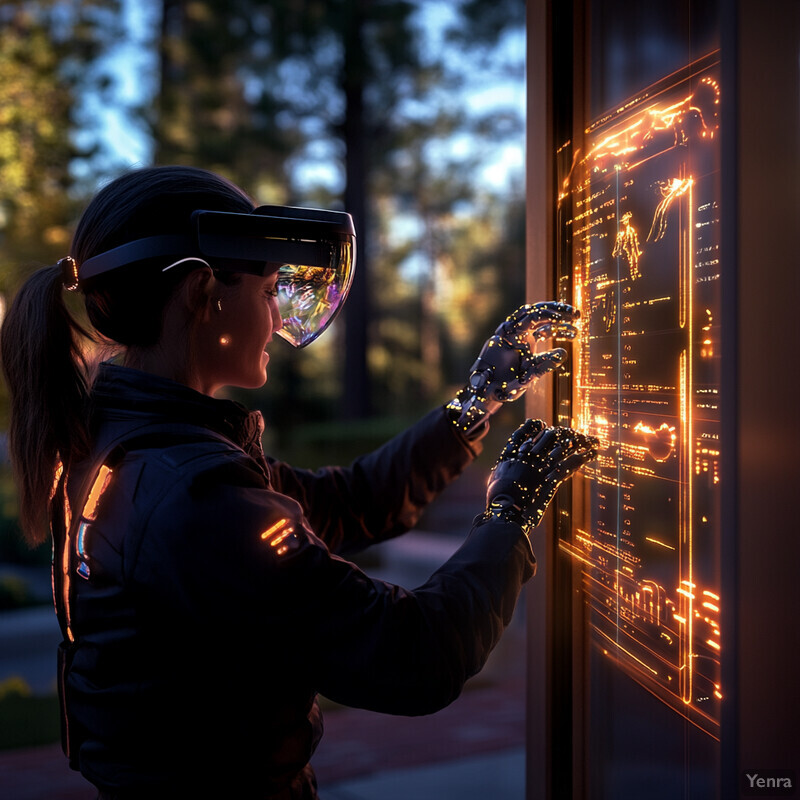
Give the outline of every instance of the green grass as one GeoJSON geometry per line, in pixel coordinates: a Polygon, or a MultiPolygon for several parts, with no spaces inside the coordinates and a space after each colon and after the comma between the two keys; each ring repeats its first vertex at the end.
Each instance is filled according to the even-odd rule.
{"type": "Polygon", "coordinates": [[[0,683],[0,750],[49,744],[59,741],[60,735],[59,702],[56,695],[33,695],[24,680],[20,678],[10,678],[0,683]]]}

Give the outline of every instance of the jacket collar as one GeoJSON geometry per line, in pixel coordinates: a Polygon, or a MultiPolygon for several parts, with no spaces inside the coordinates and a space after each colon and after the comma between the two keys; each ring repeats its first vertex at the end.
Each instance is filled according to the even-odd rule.
{"type": "Polygon", "coordinates": [[[160,423],[192,424],[207,428],[224,436],[253,456],[263,458],[261,439],[264,429],[263,417],[259,411],[250,411],[238,402],[210,397],[179,383],[145,372],[104,361],[99,367],[92,391],[92,414],[95,432],[102,438],[120,435],[127,428],[151,422],[160,423]]]}

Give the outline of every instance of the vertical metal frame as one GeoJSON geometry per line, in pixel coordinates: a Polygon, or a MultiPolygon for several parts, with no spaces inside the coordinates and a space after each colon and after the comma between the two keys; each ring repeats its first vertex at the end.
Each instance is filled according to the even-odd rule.
{"type": "MultiPolygon", "coordinates": [[[[551,69],[550,0],[527,0],[527,117],[526,140],[526,261],[527,295],[529,301],[552,296],[554,271],[553,256],[554,205],[551,120],[552,116],[551,69]]],[[[527,662],[526,735],[526,798],[550,798],[552,742],[550,735],[552,706],[550,655],[552,648],[551,620],[553,603],[552,568],[556,552],[552,514],[548,514],[536,533],[534,542],[537,553],[537,575],[526,588],[527,662]]],[[[552,415],[552,387],[547,381],[543,392],[526,393],[526,413],[529,417],[548,418],[552,415]]]]}
{"type": "Polygon", "coordinates": [[[792,769],[795,788],[800,777],[800,703],[796,687],[800,666],[800,599],[797,589],[800,549],[797,508],[800,376],[796,364],[800,341],[800,272],[797,255],[797,231],[800,209],[800,6],[795,0],[767,0],[756,5],[744,0],[729,0],[723,4],[723,135],[723,258],[732,268],[724,282],[723,387],[727,398],[723,432],[728,442],[722,471],[725,536],[723,544],[723,589],[730,599],[730,611],[723,619],[723,679],[726,689],[722,725],[721,797],[737,797],[746,786],[745,773],[792,769]]]}
{"type": "MultiPolygon", "coordinates": [[[[582,790],[581,771],[574,766],[582,761],[580,738],[573,733],[583,725],[574,717],[581,714],[580,698],[575,697],[573,681],[573,648],[582,635],[573,618],[573,564],[559,552],[556,512],[553,508],[535,535],[539,573],[526,590],[526,617],[528,622],[527,753],[526,797],[532,799],[577,797],[582,790]]],[[[573,110],[554,107],[554,96],[573,98],[573,3],[569,0],[527,0],[527,161],[526,248],[528,302],[557,297],[555,219],[558,192],[555,155],[556,139],[570,138],[573,110]]],[[[544,392],[528,393],[526,415],[552,421],[556,416],[552,381],[546,382],[544,392]]],[[[569,485],[560,492],[570,492],[569,485]]]]}

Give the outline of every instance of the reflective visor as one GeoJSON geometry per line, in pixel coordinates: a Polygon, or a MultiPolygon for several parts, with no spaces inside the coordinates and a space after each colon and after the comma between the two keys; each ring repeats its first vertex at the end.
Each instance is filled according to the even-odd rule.
{"type": "Polygon", "coordinates": [[[283,327],[276,333],[297,347],[301,347],[315,340],[332,322],[346,298],[353,278],[355,255],[354,242],[340,242],[336,252],[332,253],[329,266],[316,266],[284,264],[279,267],[277,281],[278,301],[283,327]]]}
{"type": "Polygon", "coordinates": [[[332,322],[345,300],[352,282],[356,258],[354,226],[350,215],[343,212],[282,206],[260,206],[250,214],[198,210],[192,216],[193,234],[189,236],[156,236],[134,241],[89,259],[79,267],[79,281],[84,283],[112,270],[135,267],[139,270],[151,270],[155,275],[185,259],[201,259],[217,270],[264,275],[277,271],[278,302],[284,328],[276,333],[296,347],[301,347],[317,339],[332,322]]]}
{"type": "Polygon", "coordinates": [[[333,321],[347,296],[353,279],[355,260],[355,233],[350,215],[342,212],[279,206],[260,206],[250,215],[200,211],[195,213],[198,227],[198,241],[202,252],[212,258],[246,260],[254,267],[249,269],[238,263],[229,265],[232,270],[268,274],[277,269],[278,301],[283,327],[277,334],[296,347],[303,347],[318,338],[333,321]]]}

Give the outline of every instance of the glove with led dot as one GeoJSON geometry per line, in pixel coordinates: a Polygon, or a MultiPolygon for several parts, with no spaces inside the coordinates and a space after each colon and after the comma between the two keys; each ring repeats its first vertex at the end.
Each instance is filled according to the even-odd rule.
{"type": "Polygon", "coordinates": [[[502,403],[517,400],[537,378],[557,368],[566,359],[566,352],[562,347],[539,353],[534,352],[536,341],[551,338],[573,339],[577,334],[578,310],[565,303],[549,301],[523,305],[501,323],[484,345],[472,367],[467,384],[447,406],[447,412],[454,425],[469,438],[479,435],[483,431],[490,416],[498,410],[502,403]]]}
{"type": "Polygon", "coordinates": [[[597,456],[598,440],[565,427],[548,427],[543,421],[528,419],[512,434],[491,473],[487,489],[487,507],[483,518],[499,518],[519,524],[526,536],[537,526],[560,485],[582,466],[597,456]]]}

